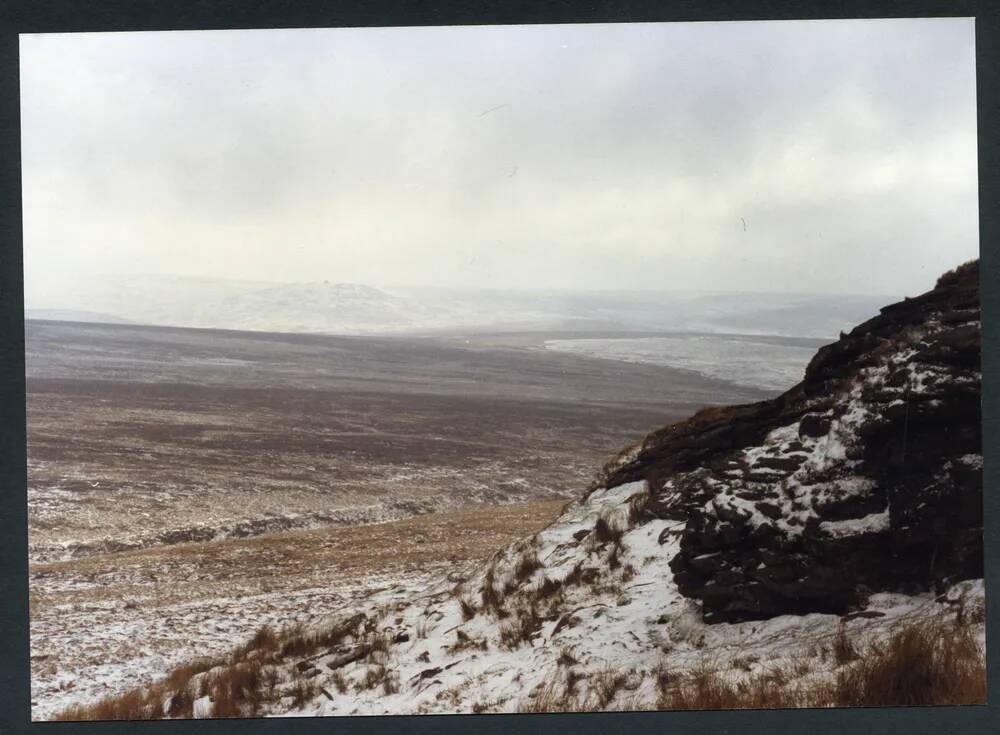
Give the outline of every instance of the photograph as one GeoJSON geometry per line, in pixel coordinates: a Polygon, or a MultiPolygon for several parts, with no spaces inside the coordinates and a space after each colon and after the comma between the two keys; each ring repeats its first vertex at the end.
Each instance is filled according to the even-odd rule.
{"type": "Polygon", "coordinates": [[[20,32],[19,61],[31,721],[73,721],[945,706],[987,704],[976,18],[921,18],[20,32]]]}

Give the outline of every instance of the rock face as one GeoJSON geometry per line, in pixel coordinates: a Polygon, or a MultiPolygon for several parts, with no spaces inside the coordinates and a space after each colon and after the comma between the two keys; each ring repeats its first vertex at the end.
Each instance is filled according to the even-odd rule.
{"type": "Polygon", "coordinates": [[[845,612],[876,591],[918,591],[982,575],[982,460],[981,453],[979,264],[975,260],[943,276],[930,292],[883,308],[877,315],[816,353],[801,383],[775,399],[751,405],[707,409],[649,436],[642,444],[608,465],[600,484],[607,488],[645,478],[653,495],[645,513],[684,522],[680,550],[669,563],[681,594],[701,601],[706,622],[760,619],[788,613],[845,612]]]}

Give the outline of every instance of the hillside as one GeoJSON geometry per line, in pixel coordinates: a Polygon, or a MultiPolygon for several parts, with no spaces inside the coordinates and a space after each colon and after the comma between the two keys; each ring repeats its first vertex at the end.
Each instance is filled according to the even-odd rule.
{"type": "Polygon", "coordinates": [[[67,717],[178,717],[523,711],[755,706],[977,702],[984,697],[981,472],[978,261],[943,276],[929,293],[891,305],[816,354],[801,383],[775,399],[747,405],[707,409],[651,435],[607,464],[597,481],[546,528],[497,552],[465,578],[444,577],[421,593],[389,589],[308,629],[264,630],[227,658],[194,662],[154,686],[68,713],[67,717]],[[886,694],[874,688],[878,672],[912,669],[905,661],[931,662],[934,688],[924,682],[886,694]]]}

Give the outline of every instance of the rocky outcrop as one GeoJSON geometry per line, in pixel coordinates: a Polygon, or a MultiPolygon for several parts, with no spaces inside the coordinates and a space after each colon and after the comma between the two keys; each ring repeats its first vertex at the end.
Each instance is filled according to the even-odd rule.
{"type": "Polygon", "coordinates": [[[684,522],[680,548],[670,565],[681,593],[702,602],[705,621],[739,621],[792,613],[849,611],[873,591],[933,589],[954,581],[982,576],[982,459],[981,454],[979,265],[975,260],[943,276],[931,292],[891,305],[815,355],[801,383],[775,399],[750,405],[708,409],[652,435],[607,467],[599,485],[608,488],[642,479],[648,481],[652,496],[645,513],[684,522]]]}

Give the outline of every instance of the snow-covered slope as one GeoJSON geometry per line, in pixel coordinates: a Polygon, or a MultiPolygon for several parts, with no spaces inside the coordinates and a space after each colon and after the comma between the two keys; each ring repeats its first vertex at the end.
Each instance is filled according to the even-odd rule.
{"type": "Polygon", "coordinates": [[[769,617],[782,612],[841,611],[863,603],[868,590],[918,590],[981,575],[983,542],[978,265],[976,261],[942,278],[931,292],[894,304],[817,353],[800,384],[775,399],[746,406],[706,409],[692,418],[651,435],[631,457],[609,471],[603,481],[610,486],[640,478],[651,481],[656,515],[686,520],[680,549],[671,566],[682,593],[701,600],[710,620],[730,620],[769,617]]]}
{"type": "MultiPolygon", "coordinates": [[[[939,601],[931,594],[874,594],[861,615],[845,618],[832,614],[786,615],[764,621],[706,624],[699,604],[679,593],[668,564],[678,549],[683,522],[639,519],[649,495],[643,480],[595,492],[569,505],[558,521],[535,536],[502,551],[461,582],[449,577],[419,594],[394,589],[372,597],[365,606],[337,614],[298,635],[318,643],[304,655],[289,657],[262,645],[242,663],[214,668],[193,677],[183,691],[194,716],[214,716],[213,683],[237,670],[261,665],[275,680],[273,700],[260,705],[257,715],[323,715],[538,711],[557,709],[614,710],[655,707],[664,680],[709,666],[735,679],[778,670],[798,672],[798,683],[831,681],[838,663],[835,650],[839,640],[884,639],[901,626],[927,620],[953,619],[959,609],[967,616],[983,614],[982,581],[956,583],[939,601]]],[[[169,699],[166,711],[181,704],[169,699]]]]}
{"type": "Polygon", "coordinates": [[[149,716],[223,716],[233,713],[233,681],[267,681],[263,694],[240,698],[235,714],[282,715],[388,714],[655,708],[669,683],[700,670],[734,682],[765,675],[770,688],[831,684],[849,661],[844,648],[885,639],[908,624],[933,620],[969,627],[981,647],[984,634],[982,559],[978,262],[943,276],[933,291],[889,307],[816,355],[802,383],[774,400],[743,406],[709,409],[657,432],[609,462],[596,481],[545,530],[509,546],[469,571],[455,572],[418,591],[396,586],[305,629],[276,638],[262,633],[230,660],[162,687],[149,716]]]}

